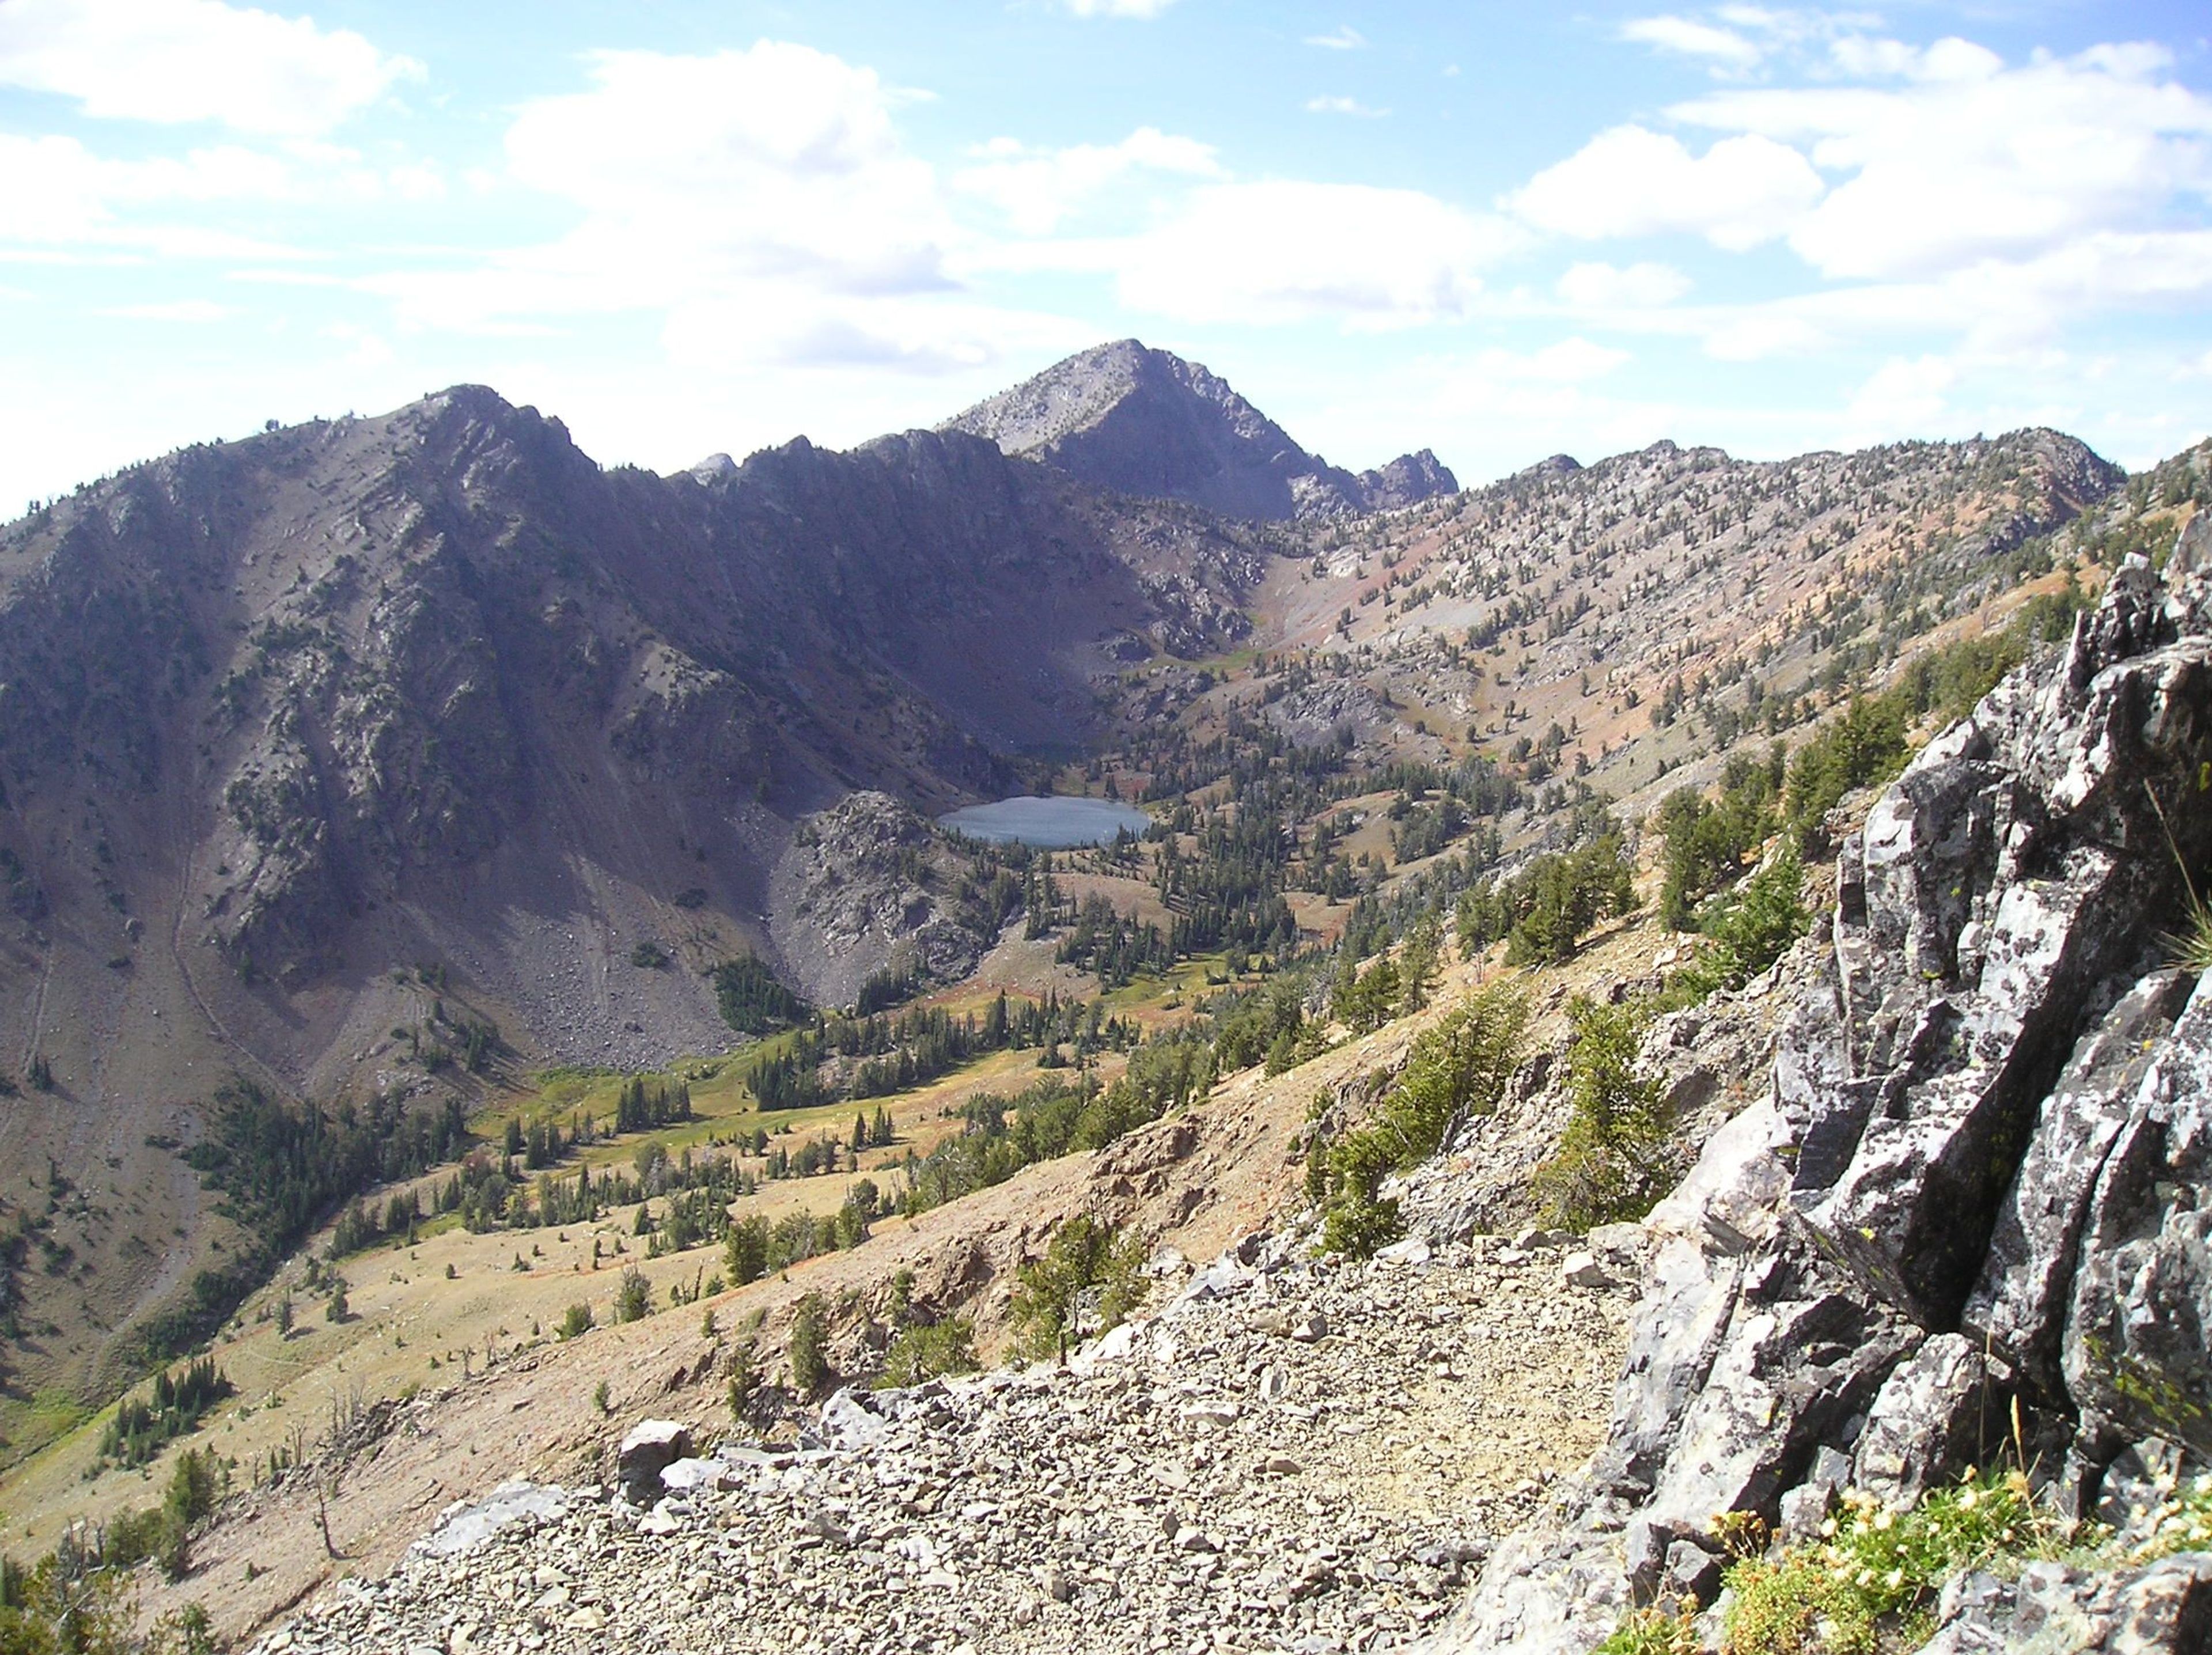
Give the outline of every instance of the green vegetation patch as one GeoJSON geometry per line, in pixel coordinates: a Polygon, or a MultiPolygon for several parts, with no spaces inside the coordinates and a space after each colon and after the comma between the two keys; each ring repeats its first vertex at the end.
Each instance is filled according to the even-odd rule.
{"type": "Polygon", "coordinates": [[[173,1374],[166,1370],[157,1374],[147,1397],[124,1397],[102,1434],[99,1450],[100,1458],[129,1468],[149,1463],[170,1441],[192,1432],[209,1411],[234,1392],[234,1387],[210,1355],[189,1363],[173,1374]]]}
{"type": "Polygon", "coordinates": [[[1071,1339],[1103,1334],[1123,1321],[1144,1296],[1143,1249],[1139,1239],[1088,1214],[1078,1214],[1060,1226],[1042,1258],[1022,1268],[1011,1306],[1018,1355],[1040,1360],[1063,1350],[1071,1339]]]}
{"type": "Polygon", "coordinates": [[[1741,1558],[1729,1569],[1725,1580],[1734,1599],[1725,1617],[1725,1655],[1875,1655],[1888,1650],[1916,1647],[1932,1633],[1932,1610],[1943,1583],[1958,1572],[2053,1554],[2065,1545],[2061,1527],[2034,1506],[2027,1476],[2015,1470],[1972,1476],[1958,1486],[1933,1491],[1917,1505],[1901,1512],[1858,1491],[1848,1492],[1818,1544],[1741,1558]]]}
{"type": "Polygon", "coordinates": [[[1309,1149],[1308,1191],[1324,1213],[1323,1248],[1364,1257],[1401,1235],[1404,1227],[1396,1199],[1381,1195],[1382,1181],[1432,1155],[1458,1122],[1493,1111],[1522,1054],[1528,1018],[1528,1007],[1516,984],[1498,981],[1485,987],[1415,1043],[1408,1060],[1370,1121],[1332,1142],[1316,1126],[1309,1149]]]}
{"type": "Polygon", "coordinates": [[[768,965],[755,954],[748,952],[718,967],[712,977],[719,1008],[726,1022],[743,1035],[761,1036],[793,1025],[810,1015],[810,1007],[780,981],[768,965]]]}

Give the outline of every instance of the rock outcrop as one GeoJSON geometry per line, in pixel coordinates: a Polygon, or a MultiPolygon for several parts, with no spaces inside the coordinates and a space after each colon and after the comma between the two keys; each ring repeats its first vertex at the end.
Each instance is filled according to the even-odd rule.
{"type": "Polygon", "coordinates": [[[967,975],[996,940],[998,916],[963,906],[951,897],[952,872],[929,824],[904,803],[880,792],[861,791],[802,821],[771,876],[769,920],[780,960],[809,999],[823,1006],[851,1005],[869,977],[888,970],[927,980],[954,983],[967,975]]]}
{"type": "MultiPolygon", "coordinates": [[[[2175,1461],[2212,1458],[2212,986],[2166,964],[2193,875],[2211,866],[2212,534],[2199,518],[2160,579],[2131,558],[2056,660],[2017,673],[1914,761],[1843,848],[1831,952],[1781,1032],[1771,1092],[1711,1137],[1692,1172],[1646,1224],[1655,1250],[1606,1444],[1551,1528],[1509,1542],[1432,1648],[1586,1651],[1607,1635],[1627,1607],[1671,1595],[1711,1602],[1722,1573],[1714,1516],[1740,1511],[1800,1533],[1844,1482],[1899,1500],[2014,1447],[2063,1509],[2087,1514],[2106,1468],[2128,1444],[2175,1461]]],[[[2202,1560],[2179,1559],[2127,1578],[2051,1570],[1946,1604],[1941,1649],[2008,1648],[2043,1627],[2078,1624],[2079,1648],[2181,1648],[2211,1609],[2202,1560]],[[2129,1641],[2136,1626],[2183,1641],[2129,1641]]]]}

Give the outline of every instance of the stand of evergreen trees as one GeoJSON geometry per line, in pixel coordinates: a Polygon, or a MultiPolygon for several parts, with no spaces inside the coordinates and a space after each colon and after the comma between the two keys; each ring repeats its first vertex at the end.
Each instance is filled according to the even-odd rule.
{"type": "Polygon", "coordinates": [[[380,1094],[364,1108],[344,1103],[333,1109],[289,1106],[244,1079],[234,1079],[217,1092],[204,1139],[183,1152],[183,1158],[221,1197],[216,1209],[237,1223],[246,1242],[226,1267],[197,1272],[183,1302],[149,1321],[139,1336],[141,1353],[152,1359],[189,1347],[218,1326],[270,1270],[340,1203],[370,1185],[410,1178],[458,1158],[471,1140],[459,1100],[449,1098],[438,1110],[410,1111],[401,1098],[380,1094]]]}
{"type": "Polygon", "coordinates": [[[745,1079],[763,1109],[783,1110],[821,1106],[844,1098],[866,1099],[894,1094],[927,1083],[984,1055],[1007,1050],[1056,1050],[1061,1044],[1073,1044],[1079,1059],[1102,1050],[1126,1048],[1137,1038],[1133,1026],[1117,1018],[1107,1018],[1101,1002],[1066,1000],[1049,991],[1042,1001],[1013,1001],[1002,991],[980,1018],[972,1012],[957,1017],[939,1007],[917,1008],[896,1015],[820,1019],[755,1062],[745,1079]],[[822,1077],[822,1066],[832,1057],[855,1059],[842,1085],[835,1086],[822,1077]]]}
{"type": "Polygon", "coordinates": [[[750,952],[718,967],[713,976],[719,1008],[725,1021],[741,1034],[763,1036],[801,1022],[810,1012],[805,1002],[779,981],[767,964],[750,952]]]}
{"type": "Polygon", "coordinates": [[[151,1462],[168,1443],[193,1431],[208,1411],[235,1390],[210,1355],[192,1360],[173,1374],[166,1369],[157,1373],[147,1397],[125,1396],[102,1433],[99,1451],[100,1458],[131,1469],[151,1462]]]}

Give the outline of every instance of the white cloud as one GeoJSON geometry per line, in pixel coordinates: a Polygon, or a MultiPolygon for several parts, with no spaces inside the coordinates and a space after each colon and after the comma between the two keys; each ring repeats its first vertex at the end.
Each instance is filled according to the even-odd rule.
{"type": "Polygon", "coordinates": [[[96,156],[75,138],[56,136],[30,137],[0,133],[0,173],[12,181],[0,195],[0,241],[58,247],[143,248],[175,257],[290,257],[284,250],[205,227],[146,221],[138,211],[299,197],[304,187],[291,167],[276,157],[234,146],[218,146],[144,161],[122,161],[96,156]]]}
{"type": "Polygon", "coordinates": [[[1722,139],[1698,158],[1674,137],[1630,124],[1600,133],[1575,155],[1539,173],[1506,204],[1537,228],[1578,239],[1627,238],[1674,233],[1697,233],[1723,249],[1742,251],[1784,234],[1802,221],[1825,192],[1822,179],[1800,152],[1761,133],[1722,139]]]}
{"type": "Polygon", "coordinates": [[[1626,21],[1617,32],[1622,40],[1655,46],[1665,51],[1705,59],[1722,68],[1741,70],[1755,67],[1765,55],[1760,46],[1737,31],[1668,14],[1626,21]]]}
{"type": "Polygon", "coordinates": [[[1309,113],[1339,114],[1364,119],[1378,119],[1388,116],[1391,112],[1387,108],[1371,107],[1350,96],[1338,95],[1317,95],[1308,100],[1303,107],[1309,113]]]}
{"type": "Polygon", "coordinates": [[[944,247],[952,234],[930,167],[908,154],[890,119],[891,96],[873,71],[804,46],[763,40],[750,49],[691,58],[636,52],[600,53],[592,60],[592,88],[526,104],[505,136],[509,173],[516,180],[582,208],[582,221],[556,246],[515,263],[514,273],[613,309],[652,304],[730,280],[775,280],[842,295],[904,293],[945,286],[944,247]]]}
{"type": "Polygon", "coordinates": [[[1091,250],[1091,256],[1116,271],[1121,301],[1134,308],[1195,323],[1275,323],[1324,318],[1358,329],[1389,328],[1463,317],[1482,287],[1481,271],[1524,240],[1509,223],[1476,216],[1417,191],[1276,179],[1208,186],[1195,192],[1179,216],[1140,236],[1091,250]]]}
{"type": "Polygon", "coordinates": [[[1078,17],[1107,16],[1150,19],[1158,16],[1174,3],[1176,0],[1066,0],[1067,9],[1078,17]]]}
{"type": "Polygon", "coordinates": [[[225,320],[239,313],[236,308],[205,300],[198,299],[125,305],[103,308],[94,313],[115,319],[204,325],[225,320]]]}
{"type": "Polygon", "coordinates": [[[1125,186],[1140,174],[1218,179],[1226,177],[1213,147],[1146,126],[1112,145],[1079,145],[1056,150],[1035,150],[1011,139],[998,139],[981,148],[980,163],[954,175],[952,187],[998,207],[1018,233],[1030,235],[1049,234],[1065,220],[1111,188],[1125,186]]]}
{"type": "Polygon", "coordinates": [[[1304,44],[1328,50],[1345,51],[1362,49],[1368,45],[1366,39],[1357,30],[1347,25],[1340,25],[1338,28],[1328,33],[1304,37],[1304,44]]]}
{"type": "Polygon", "coordinates": [[[422,162],[381,171],[368,165],[353,151],[322,143],[294,143],[276,152],[222,143],[144,160],[122,161],[95,155],[73,137],[0,135],[0,174],[12,184],[0,197],[0,242],[73,249],[141,248],[174,257],[295,258],[295,253],[209,225],[178,222],[179,214],[207,214],[233,206],[271,204],[326,207],[390,199],[417,201],[442,192],[442,174],[422,162]]]}
{"type": "Polygon", "coordinates": [[[1845,419],[1856,427],[1892,441],[1903,435],[1926,435],[1940,430],[1948,406],[1945,396],[1958,379],[1957,368],[1940,356],[1924,356],[1912,359],[1898,357],[1888,360],[1863,384],[1849,405],[1845,419]]]}
{"type": "Polygon", "coordinates": [[[1501,349],[1485,350],[1475,357],[1476,368],[1486,376],[1493,380],[1566,385],[1584,383],[1601,378],[1631,359],[1629,353],[1617,349],[1601,346],[1578,336],[1571,336],[1530,352],[1518,353],[1501,349]]]}
{"type": "Polygon", "coordinates": [[[253,133],[299,136],[325,132],[377,100],[401,80],[422,77],[422,65],[409,58],[384,53],[356,32],[320,28],[312,21],[203,0],[8,0],[0,8],[0,84],[70,97],[89,116],[162,123],[216,122],[253,133]]]}
{"type": "Polygon", "coordinates": [[[1706,355],[1718,361],[1748,362],[1768,361],[1790,354],[1805,354],[1833,346],[1834,337],[1811,317],[1785,306],[1747,307],[1736,311],[1723,310],[1707,319],[1703,328],[1703,347],[1706,355]]]}
{"type": "MultiPolygon", "coordinates": [[[[893,117],[908,95],[886,87],[873,71],[806,46],[763,40],[747,49],[693,57],[622,52],[593,57],[586,90],[526,104],[506,135],[507,179],[573,205],[577,221],[556,240],[503,251],[464,269],[397,268],[359,283],[393,302],[402,329],[450,328],[491,337],[543,335],[596,313],[657,313],[667,359],[693,371],[763,368],[863,368],[936,374],[970,369],[1047,334],[1067,345],[1066,324],[968,298],[958,277],[991,249],[953,222],[934,168],[907,150],[893,117]]],[[[1210,152],[1187,140],[1142,131],[1122,143],[1084,153],[1032,152],[1006,140],[985,146],[974,192],[1033,227],[1054,224],[1101,170],[1212,168],[1210,152]]]]}
{"type": "Polygon", "coordinates": [[[2102,46],[2069,59],[2040,57],[2016,69],[1966,40],[1946,40],[1923,49],[1853,37],[1837,44],[1837,63],[1852,74],[1899,84],[1725,92],[1680,106],[1669,113],[1692,124],[1774,144],[1805,146],[1819,167],[1846,177],[1789,227],[1791,247],[1827,277],[1899,279],[1957,271],[1984,259],[2039,255],[2099,230],[2151,228],[2169,205],[2212,194],[2212,100],[2172,79],[2164,52],[2140,46],[2102,46]]]}
{"type": "Polygon", "coordinates": [[[1665,264],[1644,261],[1622,268],[1601,262],[1583,262],[1572,265],[1559,278],[1555,288],[1561,300],[1577,309],[1601,311],[1647,309],[1669,305],[1690,291],[1690,279],[1680,271],[1665,264]]]}

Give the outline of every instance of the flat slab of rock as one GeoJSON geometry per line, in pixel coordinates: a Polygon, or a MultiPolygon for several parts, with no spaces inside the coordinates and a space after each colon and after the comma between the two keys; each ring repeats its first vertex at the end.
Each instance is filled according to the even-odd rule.
{"type": "Polygon", "coordinates": [[[573,1498],[562,1487],[518,1481],[501,1485],[481,1502],[460,1502],[445,1511],[430,1533],[415,1543],[414,1549],[433,1556],[455,1556],[480,1549],[505,1530],[520,1523],[546,1520],[566,1514],[573,1498]]]}

